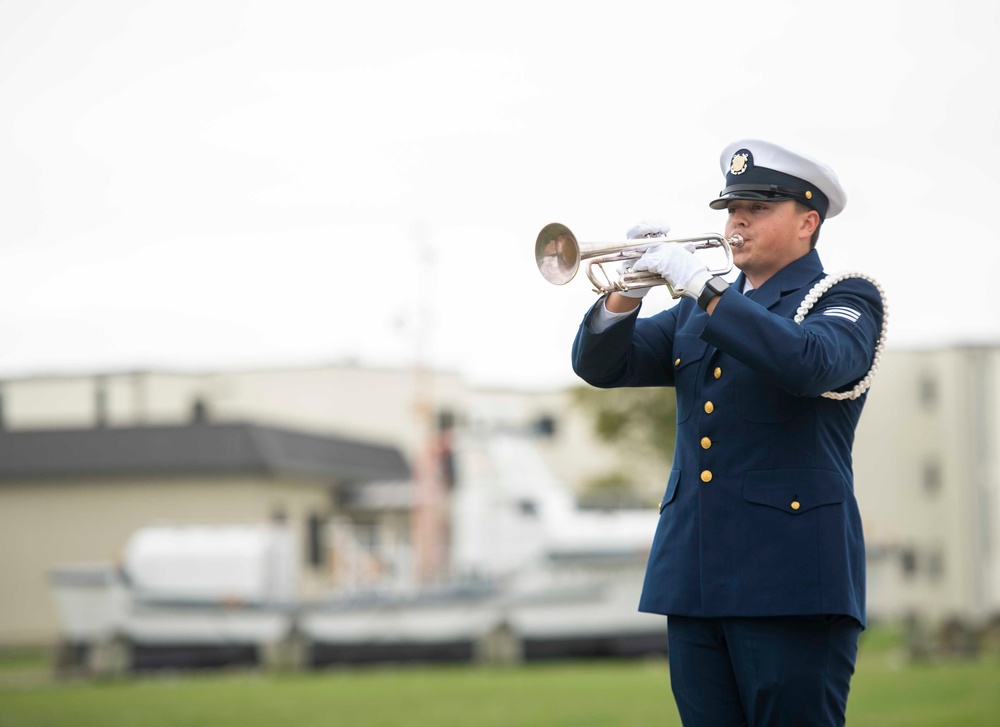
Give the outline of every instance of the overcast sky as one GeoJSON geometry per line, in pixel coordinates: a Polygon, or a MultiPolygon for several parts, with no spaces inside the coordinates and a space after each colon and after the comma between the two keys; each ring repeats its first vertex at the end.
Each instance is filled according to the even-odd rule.
{"type": "MultiPolygon", "coordinates": [[[[575,328],[594,296],[584,275],[563,288],[548,285],[538,274],[531,254],[537,230],[550,221],[564,222],[583,240],[618,240],[639,219],[667,219],[678,236],[722,230],[725,215],[706,206],[723,185],[717,157],[725,144],[745,136],[772,139],[819,157],[835,168],[849,195],[846,211],[825,225],[819,249],[828,271],[861,270],[879,279],[892,308],[888,348],[1000,342],[996,294],[1000,136],[1000,10],[984,2],[615,2],[294,2],[91,0],[85,3],[5,0],[0,3],[0,376],[135,369],[198,370],[356,361],[405,366],[416,360],[462,372],[473,384],[541,388],[574,383],[568,355],[575,328]]],[[[646,297],[644,315],[672,304],[664,289],[646,297]]]]}

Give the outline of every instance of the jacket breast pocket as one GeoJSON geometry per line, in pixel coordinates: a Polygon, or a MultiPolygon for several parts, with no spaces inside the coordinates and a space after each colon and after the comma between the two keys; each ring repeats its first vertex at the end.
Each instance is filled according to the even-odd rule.
{"type": "Polygon", "coordinates": [[[681,473],[680,470],[672,470],[669,477],[666,490],[660,504],[659,510],[661,514],[665,507],[672,503],[676,496],[677,487],[679,482],[681,473]]]}
{"type": "Polygon", "coordinates": [[[708,344],[695,334],[678,334],[674,340],[671,365],[673,369],[677,406],[677,419],[679,423],[687,420],[693,411],[695,400],[700,390],[698,377],[701,369],[701,363],[708,349],[708,344]]]}

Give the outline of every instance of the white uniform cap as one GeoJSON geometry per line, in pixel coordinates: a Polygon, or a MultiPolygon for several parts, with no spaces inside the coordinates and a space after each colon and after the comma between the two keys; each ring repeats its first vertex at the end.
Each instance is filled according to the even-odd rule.
{"type": "Polygon", "coordinates": [[[805,155],[767,141],[752,139],[744,139],[729,144],[720,155],[720,166],[726,180],[726,186],[710,204],[713,209],[724,209],[732,199],[795,199],[817,211],[822,219],[835,216],[843,210],[846,204],[846,195],[836,175],[830,167],[805,155]]]}

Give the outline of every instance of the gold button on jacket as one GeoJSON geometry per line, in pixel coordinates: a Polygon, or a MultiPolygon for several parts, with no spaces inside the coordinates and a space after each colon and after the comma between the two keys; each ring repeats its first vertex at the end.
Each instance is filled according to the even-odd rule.
{"type": "Polygon", "coordinates": [[[713,477],[712,471],[707,470],[703,470],[701,474],[701,478],[703,482],[707,483],[711,481],[713,477]]]}
{"type": "Polygon", "coordinates": [[[712,441],[707,437],[703,437],[701,440],[701,448],[708,450],[712,445],[712,441]]]}
{"type": "Polygon", "coordinates": [[[707,413],[711,414],[714,410],[714,404],[710,401],[709,401],[705,403],[704,407],[704,411],[707,413]]]}

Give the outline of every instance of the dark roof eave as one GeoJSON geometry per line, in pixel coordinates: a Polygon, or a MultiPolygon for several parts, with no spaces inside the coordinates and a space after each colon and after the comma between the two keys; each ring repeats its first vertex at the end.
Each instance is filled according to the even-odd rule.
{"type": "Polygon", "coordinates": [[[233,423],[172,426],[58,430],[0,431],[0,481],[78,478],[82,477],[175,476],[245,474],[305,477],[331,483],[347,480],[356,481],[409,477],[409,468],[399,450],[390,446],[258,425],[233,423]]]}

